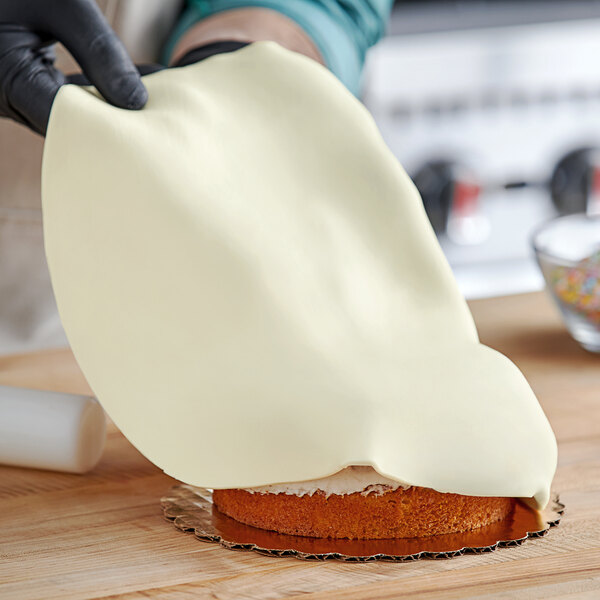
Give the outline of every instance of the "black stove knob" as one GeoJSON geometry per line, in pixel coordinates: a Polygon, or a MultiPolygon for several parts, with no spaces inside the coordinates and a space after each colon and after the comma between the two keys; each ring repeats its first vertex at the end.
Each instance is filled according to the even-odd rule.
{"type": "Polygon", "coordinates": [[[479,196],[481,191],[474,175],[464,166],[448,160],[436,160],[424,164],[413,176],[413,180],[421,196],[428,217],[436,233],[446,232],[449,220],[453,216],[458,218],[471,216],[478,211],[479,196]]]}
{"type": "Polygon", "coordinates": [[[552,200],[558,212],[564,215],[582,212],[596,212],[600,199],[600,149],[596,148],[586,147],[567,153],[557,164],[552,175],[550,185],[552,200]]]}

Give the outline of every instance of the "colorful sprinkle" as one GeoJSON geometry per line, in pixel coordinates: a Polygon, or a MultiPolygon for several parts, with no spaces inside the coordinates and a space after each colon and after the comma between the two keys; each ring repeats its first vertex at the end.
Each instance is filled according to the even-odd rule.
{"type": "Polygon", "coordinates": [[[550,278],[554,291],[559,299],[585,317],[596,326],[600,327],[600,249],[591,256],[581,261],[574,267],[556,267],[552,272],[550,278]]]}

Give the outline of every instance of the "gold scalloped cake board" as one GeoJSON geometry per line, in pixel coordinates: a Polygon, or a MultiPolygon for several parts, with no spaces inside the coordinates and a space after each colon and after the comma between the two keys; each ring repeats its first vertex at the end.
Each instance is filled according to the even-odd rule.
{"type": "Polygon", "coordinates": [[[187,485],[178,485],[171,488],[168,495],[161,499],[164,516],[183,532],[193,532],[200,540],[218,543],[225,548],[235,550],[249,550],[271,556],[291,556],[305,560],[320,560],[335,559],[350,562],[361,562],[379,560],[402,562],[430,558],[438,559],[455,557],[467,553],[480,553],[493,551],[498,547],[518,546],[529,538],[541,537],[558,524],[565,508],[555,493],[545,511],[536,511],[519,502],[509,518],[492,525],[469,532],[420,538],[369,540],[324,539],[280,534],[243,524],[220,513],[212,504],[212,491],[187,485]]]}

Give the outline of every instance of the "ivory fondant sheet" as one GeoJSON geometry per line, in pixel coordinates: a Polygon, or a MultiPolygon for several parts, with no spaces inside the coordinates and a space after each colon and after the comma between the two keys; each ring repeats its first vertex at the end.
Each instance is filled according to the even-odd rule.
{"type": "Polygon", "coordinates": [[[105,409],[134,445],[165,472],[189,484],[214,488],[247,487],[324,478],[349,465],[371,465],[382,475],[403,483],[463,494],[533,498],[538,507],[546,505],[556,464],[556,442],[546,417],[522,374],[507,358],[479,343],[474,323],[434,236],[415,188],[382,139],[369,113],[328,71],[311,60],[270,43],[259,43],[187,67],[163,71],[144,78],[151,98],[142,112],[126,111],[110,106],[92,91],[70,85],[61,88],[52,110],[43,160],[43,202],[46,251],[61,317],[79,365],[105,409]]]}

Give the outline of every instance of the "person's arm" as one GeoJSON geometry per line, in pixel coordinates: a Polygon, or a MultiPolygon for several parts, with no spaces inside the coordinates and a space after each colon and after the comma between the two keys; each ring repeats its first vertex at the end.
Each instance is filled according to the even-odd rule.
{"type": "Polygon", "coordinates": [[[359,91],[361,73],[367,49],[376,43],[383,35],[393,0],[189,0],[189,6],[176,29],[166,50],[168,60],[173,64],[193,47],[221,40],[232,40],[246,42],[265,40],[275,41],[287,48],[305,54],[326,65],[355,95],[359,91]]]}
{"type": "Polygon", "coordinates": [[[122,44],[108,24],[93,0],[62,0],[56,3],[45,0],[0,0],[0,117],[8,117],[29,127],[43,136],[46,132],[51,106],[60,86],[67,82],[67,78],[54,65],[53,42],[58,41],[62,42],[78,62],[87,78],[109,102],[121,108],[141,109],[147,101],[147,92],[136,69],[122,44]]]}
{"type": "Polygon", "coordinates": [[[209,16],[199,21],[190,27],[178,41],[170,58],[170,64],[178,64],[185,55],[195,48],[202,47],[222,41],[251,43],[257,41],[274,41],[289,49],[306,55],[323,64],[323,59],[317,47],[308,34],[293,21],[279,12],[258,7],[250,7],[220,12],[209,16]]]}

